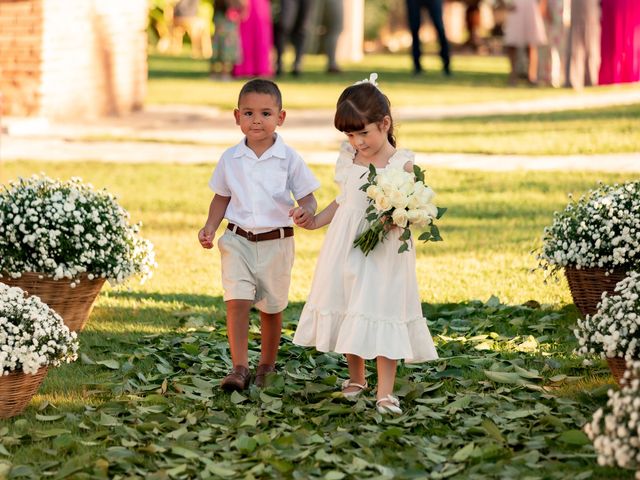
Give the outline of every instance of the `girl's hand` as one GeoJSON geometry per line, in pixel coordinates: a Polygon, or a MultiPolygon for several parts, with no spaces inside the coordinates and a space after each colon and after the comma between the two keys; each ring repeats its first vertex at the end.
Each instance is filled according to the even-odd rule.
{"type": "Polygon", "coordinates": [[[393,222],[392,218],[386,215],[381,217],[381,221],[385,232],[389,232],[395,228],[400,228],[398,227],[393,222]]]}
{"type": "Polygon", "coordinates": [[[309,211],[305,208],[300,206],[290,210],[289,215],[297,226],[307,229],[313,229],[315,226],[315,216],[309,211]]]}
{"type": "Polygon", "coordinates": [[[210,250],[213,246],[213,241],[215,237],[215,230],[206,225],[198,232],[198,239],[202,247],[210,250]]]}

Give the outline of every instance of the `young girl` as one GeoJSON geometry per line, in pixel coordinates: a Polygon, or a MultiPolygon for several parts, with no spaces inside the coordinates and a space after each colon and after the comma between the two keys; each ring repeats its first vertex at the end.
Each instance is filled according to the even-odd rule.
{"type": "MultiPolygon", "coordinates": [[[[376,407],[380,413],[402,413],[398,399],[392,395],[395,380],[397,359],[415,363],[438,358],[426,321],[422,314],[415,270],[415,252],[412,247],[408,252],[398,254],[400,229],[391,229],[384,241],[380,243],[366,256],[353,245],[354,239],[366,229],[365,209],[368,205],[366,194],[359,189],[366,181],[369,165],[373,165],[380,171],[386,168],[397,168],[412,172],[413,154],[406,150],[397,150],[389,101],[373,81],[365,81],[347,88],[339,98],[334,123],[337,129],[346,133],[348,140],[342,147],[337,161],[335,179],[341,189],[338,197],[320,213],[296,222],[301,228],[314,229],[330,224],[318,261],[310,293],[293,340],[296,344],[315,347],[321,352],[332,351],[346,354],[350,378],[341,385],[344,397],[355,397],[369,387],[365,377],[365,359],[376,359],[378,378],[376,407]]],[[[294,220],[297,212],[293,209],[294,220]]]]}
{"type": "Polygon", "coordinates": [[[230,80],[233,66],[242,62],[242,53],[239,34],[239,24],[245,13],[246,5],[246,0],[214,0],[214,14],[213,18],[214,26],[214,34],[212,38],[212,46],[213,53],[210,62],[210,77],[213,79],[230,80]]]}

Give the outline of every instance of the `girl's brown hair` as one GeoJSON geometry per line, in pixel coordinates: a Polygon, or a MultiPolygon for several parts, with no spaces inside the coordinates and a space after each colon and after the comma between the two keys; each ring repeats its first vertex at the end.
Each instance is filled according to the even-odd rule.
{"type": "Polygon", "coordinates": [[[335,128],[342,132],[352,132],[362,130],[368,124],[374,123],[378,124],[383,121],[385,116],[390,117],[390,127],[388,133],[388,139],[392,146],[396,147],[396,140],[393,131],[393,120],[391,116],[389,99],[373,84],[365,82],[350,86],[344,90],[338,100],[334,120],[334,124],[335,128]]]}

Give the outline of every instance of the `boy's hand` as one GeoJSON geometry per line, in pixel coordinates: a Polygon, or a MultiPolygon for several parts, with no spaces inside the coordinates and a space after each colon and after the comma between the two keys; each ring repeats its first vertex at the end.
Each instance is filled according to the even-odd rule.
{"type": "Polygon", "coordinates": [[[215,237],[215,229],[207,225],[198,232],[198,239],[202,247],[210,250],[213,246],[213,241],[215,237]]]}
{"type": "Polygon", "coordinates": [[[289,215],[297,226],[307,229],[313,229],[315,218],[313,214],[304,207],[299,206],[294,208],[289,211],[289,215]]]}

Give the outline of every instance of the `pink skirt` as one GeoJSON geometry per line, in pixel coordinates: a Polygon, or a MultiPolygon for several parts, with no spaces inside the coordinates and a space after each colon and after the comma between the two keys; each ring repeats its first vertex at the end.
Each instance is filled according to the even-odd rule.
{"type": "Polygon", "coordinates": [[[544,24],[537,0],[512,0],[512,4],[514,9],[509,12],[505,20],[504,31],[504,45],[512,47],[521,47],[545,45],[547,41],[544,24]]]}

